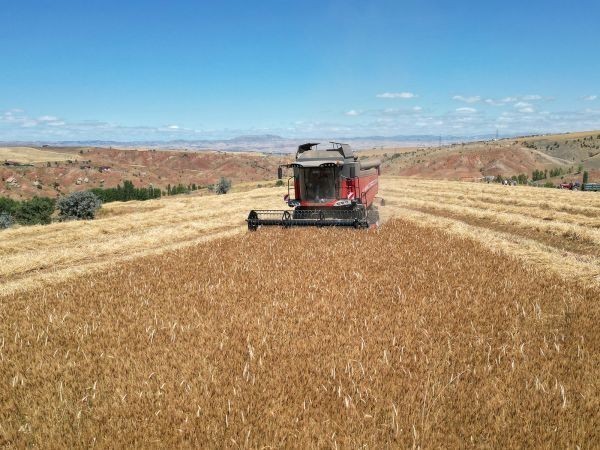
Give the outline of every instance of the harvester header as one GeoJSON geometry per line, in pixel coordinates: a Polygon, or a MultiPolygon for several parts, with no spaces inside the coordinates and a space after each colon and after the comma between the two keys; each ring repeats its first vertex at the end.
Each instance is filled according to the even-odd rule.
{"type": "Polygon", "coordinates": [[[331,148],[318,149],[319,143],[307,143],[299,146],[293,162],[281,165],[278,169],[278,179],[284,178],[284,169],[292,169],[292,175],[287,178],[288,193],[284,198],[290,210],[252,210],[248,216],[247,221],[249,230],[255,230],[260,226],[268,225],[291,226],[343,226],[359,228],[366,228],[377,223],[377,213],[373,206],[373,201],[378,191],[378,180],[381,162],[375,159],[361,161],[348,144],[331,142],[331,148]]]}

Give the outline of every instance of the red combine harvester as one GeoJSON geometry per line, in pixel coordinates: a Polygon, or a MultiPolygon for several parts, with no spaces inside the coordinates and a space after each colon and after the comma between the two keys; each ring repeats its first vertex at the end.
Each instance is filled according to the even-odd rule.
{"type": "Polygon", "coordinates": [[[558,186],[559,189],[578,190],[579,190],[581,185],[580,184],[579,182],[570,182],[568,183],[560,183],[558,186]]]}
{"type": "Polygon", "coordinates": [[[288,178],[288,193],[284,198],[291,210],[250,210],[247,220],[249,230],[255,230],[260,226],[341,226],[359,228],[367,228],[378,223],[378,212],[372,203],[378,191],[378,179],[381,161],[377,160],[359,160],[348,145],[332,142],[332,148],[321,150],[317,149],[318,143],[307,143],[299,146],[294,162],[280,166],[278,170],[278,178],[283,179],[283,168],[293,168],[293,176],[288,178]]]}

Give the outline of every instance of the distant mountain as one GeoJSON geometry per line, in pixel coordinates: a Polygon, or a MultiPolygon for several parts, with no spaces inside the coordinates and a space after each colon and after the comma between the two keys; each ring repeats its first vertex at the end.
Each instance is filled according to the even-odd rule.
{"type": "Polygon", "coordinates": [[[229,142],[267,142],[285,140],[283,137],[269,134],[263,135],[244,135],[240,136],[227,140],[229,142]]]}
{"type": "MultiPolygon", "coordinates": [[[[432,135],[406,135],[384,136],[346,137],[327,137],[287,138],[277,135],[266,134],[262,135],[243,135],[228,139],[175,140],[163,141],[118,141],[96,140],[68,141],[40,141],[0,142],[4,146],[41,146],[46,145],[56,147],[107,147],[130,148],[180,149],[199,150],[244,151],[276,152],[293,152],[299,144],[306,142],[319,142],[326,144],[331,141],[349,143],[358,149],[366,149],[376,147],[403,147],[433,145],[437,145],[440,140],[440,136],[432,135]]],[[[441,136],[443,144],[462,142],[469,142],[492,139],[494,135],[478,135],[474,136],[441,136]]]]}

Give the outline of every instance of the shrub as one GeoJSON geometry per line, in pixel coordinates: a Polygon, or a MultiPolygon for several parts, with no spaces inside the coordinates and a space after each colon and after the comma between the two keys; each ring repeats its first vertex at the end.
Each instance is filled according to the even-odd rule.
{"type": "Polygon", "coordinates": [[[77,220],[94,219],[96,212],[101,206],[101,200],[93,193],[89,191],[85,192],[75,192],[67,196],[61,197],[58,201],[57,206],[60,212],[60,218],[63,220],[77,220]]]}
{"type": "Polygon", "coordinates": [[[276,182],[275,186],[280,187],[280,186],[284,186],[284,184],[283,180],[279,179],[276,182]]]}
{"type": "Polygon", "coordinates": [[[16,222],[23,225],[48,224],[51,222],[51,216],[54,211],[55,204],[55,200],[45,197],[35,197],[30,200],[23,201],[16,206],[14,212],[13,216],[16,222]]]}
{"type": "Polygon", "coordinates": [[[2,197],[0,197],[0,213],[5,212],[9,214],[12,214],[15,210],[18,204],[18,202],[10,198],[2,197]]]}
{"type": "Polygon", "coordinates": [[[0,212],[0,230],[3,229],[7,229],[11,227],[13,223],[13,219],[11,215],[7,212],[0,212]]]}
{"type": "Polygon", "coordinates": [[[231,182],[230,180],[223,177],[219,180],[219,181],[215,186],[215,193],[219,195],[221,194],[225,194],[230,190],[231,186],[231,182]]]}

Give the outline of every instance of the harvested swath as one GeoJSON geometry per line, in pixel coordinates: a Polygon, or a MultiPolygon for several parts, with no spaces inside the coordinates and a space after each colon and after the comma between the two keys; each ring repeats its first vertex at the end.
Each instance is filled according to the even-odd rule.
{"type": "Polygon", "coordinates": [[[463,205],[457,205],[431,200],[425,200],[405,198],[400,200],[399,204],[410,208],[435,210],[460,216],[462,215],[470,218],[484,220],[505,225],[516,230],[537,231],[553,236],[563,237],[569,240],[581,241],[591,246],[600,247],[600,230],[568,223],[563,223],[552,220],[549,221],[533,217],[529,217],[522,214],[504,213],[463,205]]]}
{"type": "MultiPolygon", "coordinates": [[[[545,202],[523,201],[517,197],[500,195],[507,194],[506,190],[513,189],[513,187],[505,187],[505,192],[495,196],[486,194],[446,192],[442,189],[430,190],[412,187],[408,192],[411,197],[421,200],[433,201],[446,204],[467,206],[495,212],[500,214],[507,213],[516,213],[534,218],[558,220],[558,221],[573,224],[577,224],[594,228],[600,228],[600,208],[571,206],[567,209],[566,205],[556,204],[551,207],[545,202]]],[[[389,188],[385,191],[394,195],[406,195],[408,191],[398,188],[389,188]]],[[[576,196],[580,195],[579,191],[570,195],[576,196]]]]}
{"type": "Polygon", "coordinates": [[[267,230],[123,263],[104,273],[49,287],[0,299],[1,356],[0,363],[0,438],[8,445],[73,446],[262,446],[476,447],[590,447],[599,441],[599,292],[526,267],[515,259],[498,256],[476,242],[395,219],[376,232],[344,230],[267,230]]]}
{"type": "Polygon", "coordinates": [[[272,208],[281,204],[281,189],[270,188],[221,196],[200,197],[186,196],[141,202],[110,203],[102,207],[109,213],[117,213],[93,221],[60,223],[44,226],[24,227],[3,231],[0,242],[0,287],[0,293],[26,289],[43,283],[63,280],[79,273],[91,271],[121,261],[149,254],[157,254],[174,248],[192,245],[223,234],[243,231],[249,203],[258,208],[272,208]],[[124,209],[129,211],[125,214],[119,213],[124,209]]]}
{"type": "Polygon", "coordinates": [[[457,236],[476,240],[494,253],[501,259],[507,255],[519,259],[531,269],[548,272],[567,280],[576,280],[584,284],[598,288],[600,284],[600,259],[594,256],[571,252],[547,244],[538,240],[520,236],[512,232],[505,232],[482,226],[473,225],[462,219],[445,217],[405,208],[395,207],[398,214],[407,219],[428,227],[439,229],[457,236]]]}
{"type": "Polygon", "coordinates": [[[421,180],[387,177],[382,180],[382,193],[387,205],[380,211],[383,218],[402,217],[418,223],[476,239],[491,250],[518,257],[525,263],[569,279],[576,279],[591,285],[600,286],[600,261],[599,252],[600,196],[592,192],[578,192],[527,187],[513,187],[481,183],[467,183],[433,180],[421,180]]]}

